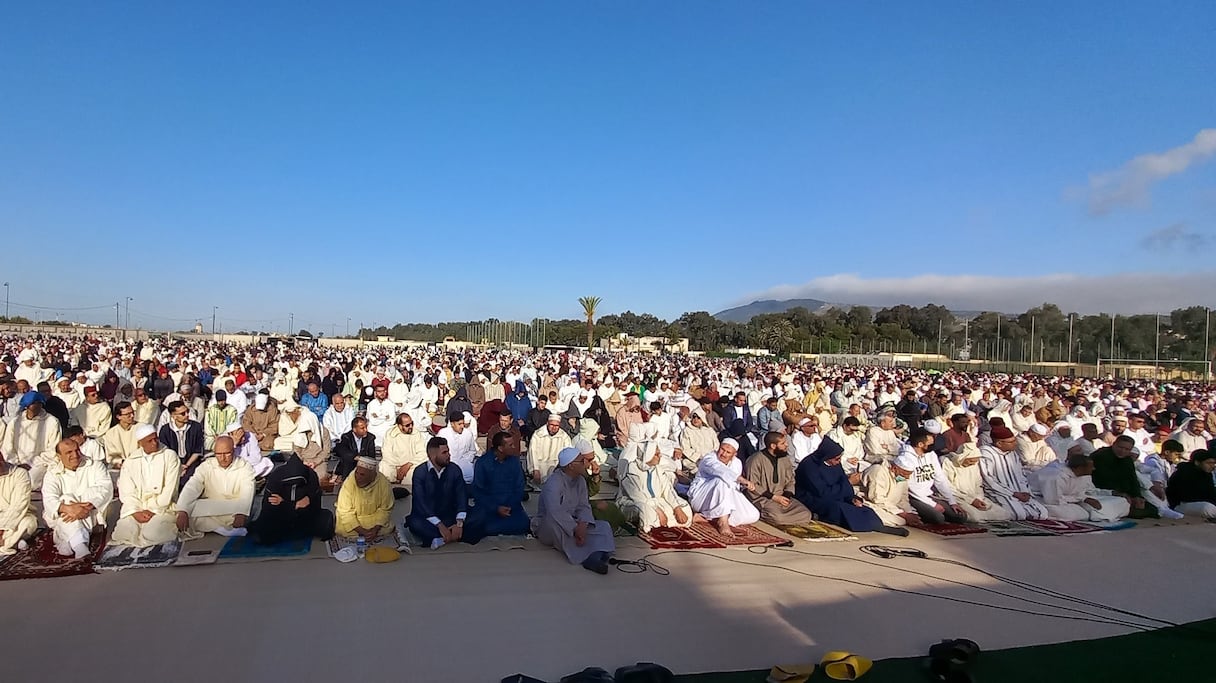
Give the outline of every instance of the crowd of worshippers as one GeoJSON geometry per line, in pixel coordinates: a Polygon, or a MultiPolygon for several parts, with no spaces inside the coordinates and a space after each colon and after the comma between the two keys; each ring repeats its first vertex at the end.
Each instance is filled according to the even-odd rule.
{"type": "Polygon", "coordinates": [[[952,372],[936,375],[908,368],[848,368],[690,357],[421,347],[355,349],[11,336],[0,342],[0,554],[17,553],[39,526],[33,502],[40,493],[43,519],[60,554],[86,557],[92,534],[109,530],[111,544],[144,547],[213,533],[271,543],[303,537],[356,539],[433,548],[492,536],[531,534],[591,571],[607,573],[617,531],[626,525],[644,531],[705,521],[725,535],[759,520],[783,527],[817,519],[855,531],[905,535],[908,522],[932,524],[1031,519],[1111,521],[1126,517],[1216,517],[1216,451],[1207,444],[1216,425],[1213,386],[952,372]],[[598,496],[605,481],[616,485],[616,498],[598,496]],[[322,505],[323,493],[337,493],[332,510],[322,505]],[[537,494],[535,517],[522,505],[537,494]]]}

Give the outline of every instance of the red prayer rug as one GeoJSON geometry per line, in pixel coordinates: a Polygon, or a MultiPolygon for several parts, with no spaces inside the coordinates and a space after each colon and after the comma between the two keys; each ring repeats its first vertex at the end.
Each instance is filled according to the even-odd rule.
{"type": "Polygon", "coordinates": [[[957,523],[928,524],[918,521],[909,521],[907,527],[924,531],[946,537],[952,537],[987,533],[987,529],[983,527],[973,525],[957,523]]]}
{"type": "Polygon", "coordinates": [[[690,528],[674,527],[656,527],[647,532],[639,532],[638,537],[648,543],[652,549],[676,549],[680,550],[699,549],[721,549],[726,547],[724,544],[708,540],[695,533],[690,528]]]}
{"type": "Polygon", "coordinates": [[[722,547],[733,546],[774,546],[792,543],[787,540],[765,532],[751,525],[731,527],[735,535],[731,537],[722,534],[711,524],[707,522],[694,522],[691,528],[692,532],[705,540],[715,543],[722,547]]]}
{"type": "Polygon", "coordinates": [[[1096,532],[1102,529],[1086,523],[1046,519],[1048,520],[1025,520],[1021,522],[1024,525],[1054,533],[1060,535],[1065,535],[1096,532]]]}
{"type": "Polygon", "coordinates": [[[89,545],[92,554],[82,560],[61,556],[55,550],[52,531],[48,529],[40,529],[30,541],[30,547],[25,551],[0,559],[0,581],[7,580],[60,577],[90,574],[94,573],[93,558],[98,556],[104,547],[106,536],[104,532],[92,534],[89,545]]]}

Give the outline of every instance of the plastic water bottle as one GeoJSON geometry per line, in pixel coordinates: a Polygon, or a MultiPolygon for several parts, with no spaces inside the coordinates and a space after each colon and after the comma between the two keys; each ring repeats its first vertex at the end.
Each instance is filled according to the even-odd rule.
{"type": "Polygon", "coordinates": [[[366,548],[366,540],[362,535],[357,537],[356,545],[357,553],[358,557],[362,558],[365,556],[366,548]]]}

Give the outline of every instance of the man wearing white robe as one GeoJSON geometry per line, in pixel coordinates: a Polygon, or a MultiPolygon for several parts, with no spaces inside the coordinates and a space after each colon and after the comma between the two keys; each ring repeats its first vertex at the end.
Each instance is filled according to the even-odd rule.
{"type": "MultiPolygon", "coordinates": [[[[335,394],[330,405],[325,412],[322,421],[322,425],[330,435],[330,449],[334,448],[343,435],[351,430],[353,421],[356,416],[354,409],[341,394],[335,394]]],[[[381,439],[378,443],[383,444],[381,439]]]]}
{"type": "Polygon", "coordinates": [[[571,446],[571,439],[561,427],[561,414],[551,413],[547,419],[546,429],[538,431],[532,435],[527,451],[526,458],[528,473],[530,479],[534,485],[540,485],[544,483],[557,466],[558,456],[560,451],[571,446]]]}
{"type": "Polygon", "coordinates": [[[62,436],[60,422],[43,410],[43,398],[39,392],[31,391],[23,395],[19,405],[21,411],[13,422],[5,430],[0,448],[0,453],[11,463],[28,471],[34,490],[40,490],[45,472],[56,459],[55,449],[62,436]]]}
{"type": "Polygon", "coordinates": [[[118,480],[119,499],[121,504],[120,516],[111,539],[114,544],[138,547],[147,547],[171,541],[177,538],[176,516],[173,501],[178,489],[180,473],[180,463],[176,452],[161,445],[153,428],[147,425],[138,425],[136,435],[139,447],[127,457],[118,480]]]}
{"type": "Polygon", "coordinates": [[[688,423],[682,431],[679,441],[683,457],[680,464],[680,469],[683,473],[691,475],[696,469],[696,458],[706,453],[716,452],[720,443],[717,435],[712,428],[708,426],[705,420],[706,416],[703,410],[699,406],[690,412],[688,423]]]}
{"type": "Polygon", "coordinates": [[[908,479],[914,472],[903,469],[894,460],[889,463],[880,463],[872,464],[863,471],[861,483],[862,498],[866,506],[873,509],[885,526],[901,527],[907,524],[905,515],[913,513],[908,496],[908,479]]]}
{"type": "Polygon", "coordinates": [[[895,430],[896,426],[895,417],[892,413],[886,412],[880,417],[876,426],[872,426],[866,433],[863,444],[865,460],[870,463],[888,462],[898,456],[902,447],[902,444],[895,430]]]}
{"type": "Polygon", "coordinates": [[[1192,417],[1186,419],[1169,437],[1183,445],[1183,459],[1187,461],[1195,450],[1207,448],[1207,442],[1210,436],[1205,430],[1203,420],[1192,417]]]}
{"type": "Polygon", "coordinates": [[[118,421],[104,433],[100,440],[105,454],[107,465],[112,468],[120,468],[125,457],[137,447],[136,441],[134,436],[137,423],[135,417],[135,409],[132,404],[125,402],[120,402],[116,407],[118,421]]]}
{"type": "Polygon", "coordinates": [[[32,487],[28,472],[0,459],[0,557],[11,555],[28,547],[27,541],[37,529],[37,520],[31,502],[32,487]]]}
{"type": "Polygon", "coordinates": [[[1036,423],[1024,434],[1017,435],[1016,440],[1018,456],[1022,462],[1028,483],[1032,492],[1041,492],[1037,471],[1058,460],[1057,456],[1045,442],[1045,438],[1049,431],[1046,426],[1040,423],[1036,423]]]}
{"type": "Polygon", "coordinates": [[[176,525],[182,539],[198,539],[208,532],[214,532],[224,536],[242,536],[246,534],[246,526],[254,495],[254,472],[247,462],[235,456],[234,443],[230,436],[219,436],[214,445],[214,456],[205,460],[182,488],[177,504],[176,525]]]}
{"type": "Polygon", "coordinates": [[[408,412],[398,414],[395,426],[388,431],[381,448],[381,458],[378,465],[378,471],[393,485],[402,486],[408,490],[412,489],[413,469],[427,461],[426,447],[427,437],[416,428],[416,419],[408,412]]]}
{"type": "Polygon", "coordinates": [[[381,385],[374,388],[374,397],[367,405],[365,415],[368,420],[368,431],[376,437],[376,442],[383,444],[388,431],[394,426],[398,411],[396,404],[389,400],[387,387],[381,385]]]}
{"type": "Polygon", "coordinates": [[[1005,521],[1010,519],[1010,513],[1003,508],[985,498],[983,488],[981,472],[978,464],[980,460],[980,451],[974,443],[966,443],[959,450],[942,461],[942,468],[954,492],[956,500],[970,522],[982,522],[1005,521]]]}
{"type": "Polygon", "coordinates": [[[558,468],[545,483],[540,495],[538,513],[533,522],[535,535],[540,542],[563,552],[570,562],[600,574],[607,574],[609,560],[616,547],[611,526],[607,522],[595,520],[590,506],[585,474],[589,463],[594,462],[592,454],[582,455],[573,447],[562,449],[558,459],[558,468]]]}
{"type": "Polygon", "coordinates": [[[675,494],[674,467],[663,466],[663,461],[673,461],[670,457],[665,458],[657,441],[648,441],[645,448],[636,449],[633,460],[618,460],[618,474],[620,485],[617,498],[617,505],[625,515],[638,520],[638,528],[645,532],[657,527],[686,527],[692,524],[692,512],[688,503],[675,494]]]}
{"type": "Polygon", "coordinates": [[[448,416],[447,424],[439,431],[438,436],[447,440],[449,447],[451,463],[457,465],[462,471],[466,484],[470,484],[473,480],[475,459],[480,455],[477,445],[477,434],[476,421],[467,413],[453,413],[448,416]]]}
{"type": "Polygon", "coordinates": [[[71,423],[80,425],[84,430],[86,435],[92,438],[99,438],[111,427],[112,414],[110,405],[101,399],[96,387],[91,386],[86,389],[84,402],[77,406],[71,415],[71,423]]]}
{"type": "Polygon", "coordinates": [[[329,454],[329,440],[314,413],[289,398],[280,404],[279,421],[279,435],[274,440],[275,450],[295,452],[303,463],[314,470],[323,483],[328,479],[327,459],[329,454]]]}
{"type": "Polygon", "coordinates": [[[707,519],[724,535],[733,536],[732,527],[755,523],[760,519],[759,509],[743,494],[742,489],[754,491],[757,486],[743,476],[743,464],[736,456],[739,442],[732,438],[722,440],[717,452],[706,454],[699,459],[697,472],[689,489],[689,499],[693,510],[707,519]]]}
{"type": "MultiPolygon", "coordinates": [[[[822,441],[822,436],[818,430],[818,418],[807,416],[801,418],[797,424],[797,429],[790,438],[790,451],[789,456],[795,468],[804,459],[814,453],[822,441]]],[[[850,470],[850,465],[846,464],[842,456],[842,464],[849,475],[857,471],[857,463],[852,463],[850,470]]]]}
{"type": "Polygon", "coordinates": [[[245,431],[241,422],[238,420],[228,425],[224,434],[233,440],[235,457],[245,462],[251,467],[255,477],[265,477],[274,467],[273,461],[263,455],[257,440],[254,435],[245,431]]]}
{"type": "Polygon", "coordinates": [[[63,401],[70,413],[82,402],[83,398],[80,393],[71,386],[72,378],[66,375],[56,381],[55,387],[53,395],[63,401]]]}
{"type": "Polygon", "coordinates": [[[1012,520],[1045,519],[1050,515],[1042,502],[1034,497],[1026,478],[1021,460],[1016,451],[1016,438],[1011,430],[1000,425],[991,429],[993,444],[981,448],[980,468],[983,486],[987,498],[1009,512],[1012,520]]]}
{"type": "Polygon", "coordinates": [[[841,458],[841,465],[849,475],[868,470],[861,430],[861,422],[859,418],[850,415],[843,418],[840,424],[830,430],[827,436],[844,449],[841,458]]]}
{"type": "Polygon", "coordinates": [[[1067,521],[1099,521],[1114,522],[1130,514],[1130,504],[1127,499],[1114,495],[1111,491],[1095,488],[1091,477],[1094,467],[1092,458],[1079,452],[1069,455],[1065,466],[1050,468],[1053,476],[1043,479],[1043,498],[1052,519],[1067,521]]]}
{"type": "Polygon", "coordinates": [[[144,389],[137,387],[134,392],[134,400],[131,404],[135,411],[135,423],[154,425],[159,423],[160,411],[160,404],[148,397],[144,389]]]}
{"type": "Polygon", "coordinates": [[[106,526],[106,514],[113,498],[113,482],[104,463],[90,460],[80,454],[78,447],[73,440],[65,439],[57,444],[55,462],[47,471],[42,490],[43,504],[43,517],[52,532],[56,550],[61,555],[82,558],[89,554],[89,540],[94,528],[106,526]]]}

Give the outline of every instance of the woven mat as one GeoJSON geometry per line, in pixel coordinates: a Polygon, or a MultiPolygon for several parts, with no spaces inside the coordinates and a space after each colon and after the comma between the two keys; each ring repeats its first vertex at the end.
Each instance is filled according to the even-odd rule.
{"type": "Polygon", "coordinates": [[[725,548],[724,544],[709,540],[695,533],[690,528],[674,527],[656,527],[647,532],[639,532],[638,538],[646,542],[653,549],[678,549],[682,550],[697,549],[725,548]]]}
{"type": "Polygon", "coordinates": [[[1056,520],[1047,519],[1049,520],[1025,520],[1020,523],[1028,527],[1045,530],[1057,535],[1069,535],[1083,533],[1091,533],[1103,530],[1098,527],[1087,523],[1056,520]]]}
{"type": "Polygon", "coordinates": [[[289,540],[267,545],[259,544],[247,536],[228,538],[219,555],[219,559],[268,559],[287,558],[308,555],[311,549],[313,539],[309,538],[289,540]]]}
{"type": "Polygon", "coordinates": [[[908,521],[907,527],[946,537],[955,537],[988,533],[988,529],[982,526],[970,524],[951,523],[935,524],[926,524],[918,520],[919,521],[908,521]]]}
{"type": "Polygon", "coordinates": [[[816,520],[812,521],[806,524],[794,525],[774,525],[779,531],[799,540],[811,542],[849,541],[859,540],[857,536],[851,534],[848,530],[816,520]]]}
{"type": "Polygon", "coordinates": [[[0,558],[0,581],[10,580],[59,577],[81,575],[94,573],[93,559],[104,547],[106,536],[104,532],[92,534],[89,546],[92,552],[90,556],[80,560],[61,556],[55,550],[52,530],[40,528],[29,542],[29,548],[11,556],[0,558]]]}
{"type": "Polygon", "coordinates": [[[157,568],[172,565],[180,553],[182,546],[180,541],[175,540],[169,542],[144,548],[137,548],[130,546],[111,546],[105,549],[100,558],[94,565],[95,569],[103,571],[118,571],[134,568],[157,568]]]}
{"type": "Polygon", "coordinates": [[[1000,522],[990,522],[983,525],[989,533],[995,536],[1002,537],[1039,536],[1056,536],[1056,533],[1040,528],[1023,524],[1017,521],[1004,521],[1000,522]]]}
{"type": "Polygon", "coordinates": [[[735,546],[775,546],[789,543],[788,540],[768,533],[750,525],[731,527],[735,535],[731,537],[720,534],[713,525],[707,522],[694,522],[690,529],[695,534],[703,539],[717,544],[722,547],[735,546]]]}

